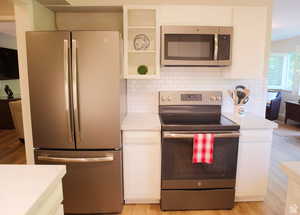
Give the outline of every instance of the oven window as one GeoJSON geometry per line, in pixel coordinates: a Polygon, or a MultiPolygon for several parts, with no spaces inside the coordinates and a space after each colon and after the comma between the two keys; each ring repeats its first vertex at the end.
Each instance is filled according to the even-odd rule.
{"type": "Polygon", "coordinates": [[[209,35],[187,34],[165,34],[165,59],[168,60],[213,60],[214,56],[214,35],[209,35]]]}
{"type": "Polygon", "coordinates": [[[203,163],[195,164],[192,163],[193,144],[193,139],[163,139],[162,150],[162,180],[181,180],[226,179],[231,179],[235,178],[236,174],[237,157],[238,147],[238,138],[219,138],[215,139],[214,150],[214,162],[211,164],[201,164],[203,163]]]}

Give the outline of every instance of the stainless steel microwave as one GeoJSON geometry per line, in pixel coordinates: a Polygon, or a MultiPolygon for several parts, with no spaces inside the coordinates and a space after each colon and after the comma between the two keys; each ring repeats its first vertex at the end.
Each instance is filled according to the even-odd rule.
{"type": "Polygon", "coordinates": [[[227,66],[231,65],[231,52],[233,31],[233,27],[205,26],[161,26],[161,64],[165,66],[227,66]]]}

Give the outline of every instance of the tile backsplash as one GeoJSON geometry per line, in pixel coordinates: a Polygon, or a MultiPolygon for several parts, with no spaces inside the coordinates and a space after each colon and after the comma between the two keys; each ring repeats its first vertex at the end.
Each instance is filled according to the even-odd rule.
{"type": "Polygon", "coordinates": [[[0,80],[0,97],[5,97],[7,96],[4,90],[5,86],[5,85],[9,85],[9,86],[13,92],[14,93],[14,97],[20,97],[20,83],[19,79],[14,79],[16,80],[0,80]]]}
{"type": "Polygon", "coordinates": [[[161,78],[157,80],[128,80],[127,86],[128,112],[151,112],[158,113],[158,92],[164,90],[214,90],[223,91],[223,101],[222,112],[233,112],[233,103],[227,91],[234,88],[237,85],[244,85],[251,90],[250,99],[246,106],[246,111],[257,115],[264,116],[266,103],[266,86],[264,81],[260,80],[233,80],[223,79],[221,73],[223,72],[208,72],[211,74],[207,76],[207,73],[191,71],[187,70],[183,67],[178,69],[162,68],[161,74],[161,78]]]}

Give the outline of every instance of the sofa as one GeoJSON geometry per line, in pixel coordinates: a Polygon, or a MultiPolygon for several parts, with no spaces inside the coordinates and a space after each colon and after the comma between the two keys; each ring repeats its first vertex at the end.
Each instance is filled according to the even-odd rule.
{"type": "Polygon", "coordinates": [[[266,111],[265,115],[266,119],[273,120],[271,121],[276,120],[277,120],[279,116],[280,107],[282,98],[281,92],[278,92],[275,98],[270,101],[270,103],[268,103],[266,107],[266,111]]]}

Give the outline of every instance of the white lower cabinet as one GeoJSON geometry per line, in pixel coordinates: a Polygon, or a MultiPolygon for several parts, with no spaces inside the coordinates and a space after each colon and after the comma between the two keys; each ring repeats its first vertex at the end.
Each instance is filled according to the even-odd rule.
{"type": "Polygon", "coordinates": [[[160,200],[160,192],[161,170],[161,138],[160,131],[123,131],[123,148],[124,188],[124,195],[125,203],[129,204],[132,203],[158,203],[160,200]]]}
{"type": "MultiPolygon", "coordinates": [[[[125,203],[129,204],[148,203],[159,203],[160,199],[161,165],[161,136],[160,131],[123,131],[123,138],[124,183],[124,193],[125,203]]],[[[268,178],[268,174],[270,166],[270,156],[272,144],[273,129],[241,129],[241,133],[239,145],[236,185],[236,201],[263,201],[267,192],[268,178]]]]}
{"type": "Polygon", "coordinates": [[[241,135],[240,137],[237,170],[236,198],[236,201],[263,201],[265,197],[267,191],[268,181],[268,174],[270,166],[270,157],[272,142],[272,135],[273,129],[254,129],[252,130],[241,130],[241,135]]]}
{"type": "Polygon", "coordinates": [[[64,209],[62,204],[60,204],[56,211],[53,215],[64,215],[64,209]]]}
{"type": "Polygon", "coordinates": [[[39,205],[36,206],[36,211],[31,215],[42,215],[40,214],[47,215],[62,215],[64,214],[63,205],[61,204],[63,200],[63,196],[62,181],[60,181],[52,187],[49,191],[44,194],[43,195],[39,204],[39,205]]]}

